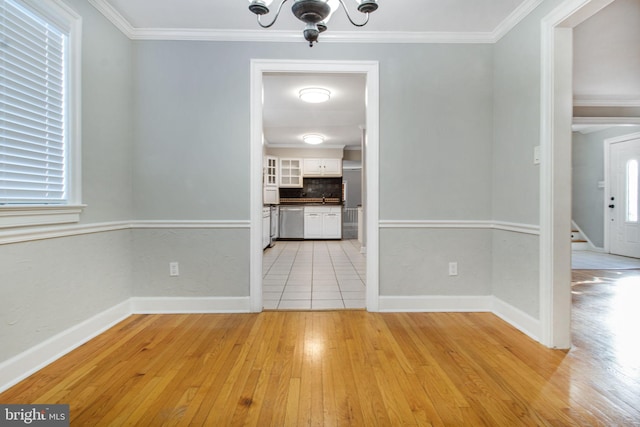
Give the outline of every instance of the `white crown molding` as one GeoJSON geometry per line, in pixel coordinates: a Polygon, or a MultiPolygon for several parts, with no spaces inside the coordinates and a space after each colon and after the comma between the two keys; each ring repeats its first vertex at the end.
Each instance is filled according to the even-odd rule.
{"type": "Polygon", "coordinates": [[[521,4],[494,29],[492,36],[493,42],[497,42],[516,26],[520,22],[541,4],[544,0],[528,0],[521,4]]]}
{"type": "Polygon", "coordinates": [[[132,40],[136,30],[126,19],[105,0],[88,0],[91,5],[93,6],[101,13],[111,22],[125,35],[132,40]]]}
{"type": "MultiPolygon", "coordinates": [[[[421,43],[458,43],[462,44],[495,43],[513,28],[542,2],[542,0],[527,0],[516,9],[491,32],[383,32],[361,31],[328,31],[322,35],[321,42],[340,43],[400,43],[404,44],[421,43]]],[[[198,41],[253,42],[299,42],[303,40],[302,31],[252,30],[227,30],[176,28],[135,28],[116,10],[105,0],[87,0],[91,4],[129,38],[133,40],[165,40],[198,41]]]]}

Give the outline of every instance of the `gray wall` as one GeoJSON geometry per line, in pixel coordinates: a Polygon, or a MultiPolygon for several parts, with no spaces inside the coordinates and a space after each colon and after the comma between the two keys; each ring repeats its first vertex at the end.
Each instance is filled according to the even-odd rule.
{"type": "MultiPolygon", "coordinates": [[[[412,219],[423,220],[453,219],[460,220],[485,220],[491,217],[491,162],[492,110],[485,107],[492,104],[493,47],[489,45],[412,45],[320,44],[312,50],[302,44],[144,41],[135,43],[136,134],[134,185],[136,218],[149,219],[218,219],[245,220],[249,218],[249,65],[252,58],[271,59],[282,58],[380,61],[380,218],[388,220],[412,219]]],[[[412,289],[398,289],[399,264],[388,262],[389,257],[410,256],[416,248],[396,244],[403,239],[389,232],[381,249],[381,269],[385,268],[385,294],[431,294],[433,289],[422,283],[421,271],[415,271],[412,289]],[[392,255],[388,248],[397,247],[392,255]]],[[[486,294],[492,264],[488,262],[482,268],[478,262],[473,269],[481,269],[474,282],[452,292],[467,295],[469,286],[475,289],[471,294],[486,294]]],[[[487,240],[479,246],[461,245],[457,258],[471,258],[485,254],[491,237],[485,236],[487,240]]],[[[418,247],[426,259],[422,267],[441,271],[440,262],[418,247]]],[[[224,296],[236,289],[248,289],[248,283],[229,282],[221,292],[224,296]]],[[[167,232],[157,244],[172,248],[177,237],[167,232]]],[[[414,231],[424,239],[441,239],[441,234],[422,229],[414,231]]],[[[239,270],[238,264],[226,263],[221,273],[239,270]]],[[[136,272],[137,279],[153,276],[156,272],[136,272]]],[[[246,267],[246,259],[237,262],[246,267]]],[[[136,263],[136,271],[144,267],[136,263]]],[[[455,231],[456,236],[466,232],[455,231]]]]}
{"type": "MultiPolygon", "coordinates": [[[[131,231],[122,230],[20,243],[0,244],[0,362],[5,360],[131,297],[131,231]]],[[[83,17],[82,64],[82,168],[83,200],[87,205],[80,219],[84,225],[99,222],[130,220],[132,216],[132,161],[131,157],[133,122],[132,96],[133,70],[131,42],[85,0],[68,0],[69,4],[83,17]]]]}
{"type": "Polygon", "coordinates": [[[573,132],[572,145],[573,154],[572,161],[572,219],[580,228],[594,245],[600,248],[604,248],[604,188],[599,188],[598,183],[605,180],[604,171],[604,140],[618,136],[640,132],[640,126],[621,126],[600,131],[583,134],[578,132],[573,132]]]}
{"type": "MultiPolygon", "coordinates": [[[[499,41],[495,46],[493,86],[493,105],[492,188],[492,215],[494,220],[509,223],[539,225],[540,183],[540,167],[533,164],[534,148],[540,144],[541,42],[540,21],[557,5],[557,1],[545,1],[516,27],[499,41]]],[[[494,231],[492,251],[492,294],[535,318],[539,316],[539,236],[512,232],[494,231]]]]}

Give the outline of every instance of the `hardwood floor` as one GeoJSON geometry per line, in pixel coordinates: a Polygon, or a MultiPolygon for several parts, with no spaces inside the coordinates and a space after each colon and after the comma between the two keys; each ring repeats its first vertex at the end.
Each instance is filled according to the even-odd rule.
{"type": "Polygon", "coordinates": [[[640,271],[620,274],[582,272],[575,275],[574,346],[570,351],[551,350],[540,345],[489,313],[368,313],[364,311],[266,312],[255,314],[134,315],[0,395],[0,403],[70,403],[72,426],[240,425],[272,426],[327,425],[361,426],[434,425],[461,426],[640,426],[640,354],[637,341],[638,299],[627,310],[609,306],[616,299],[631,301],[629,294],[640,290],[640,271]]]}

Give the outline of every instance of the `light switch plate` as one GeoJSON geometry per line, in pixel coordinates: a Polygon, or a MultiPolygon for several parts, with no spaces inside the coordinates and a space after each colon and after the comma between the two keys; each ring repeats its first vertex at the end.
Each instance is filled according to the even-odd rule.
{"type": "Polygon", "coordinates": [[[534,147],[534,157],[533,161],[534,165],[536,165],[540,164],[540,147],[539,145],[534,147]]]}

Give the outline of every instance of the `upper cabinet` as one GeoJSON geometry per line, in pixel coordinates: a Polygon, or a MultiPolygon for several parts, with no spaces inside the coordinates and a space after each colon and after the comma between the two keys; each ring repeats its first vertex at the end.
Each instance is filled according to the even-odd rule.
{"type": "Polygon", "coordinates": [[[265,156],[264,161],[264,186],[273,186],[277,187],[279,185],[278,180],[278,158],[273,156],[265,156]]]}
{"type": "Polygon", "coordinates": [[[303,187],[303,182],[302,167],[303,169],[302,159],[280,158],[280,187],[303,187]]]}
{"type": "Polygon", "coordinates": [[[263,162],[263,204],[267,205],[278,204],[279,202],[278,175],[279,177],[278,168],[278,158],[273,156],[265,156],[263,162]]]}
{"type": "Polygon", "coordinates": [[[342,177],[342,159],[329,158],[329,159],[305,158],[303,166],[304,177],[342,177]]]}

